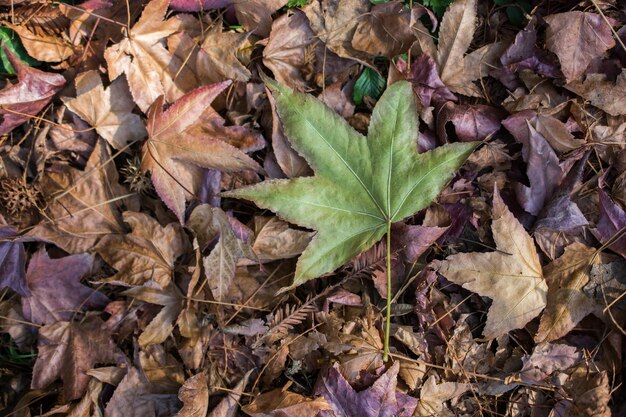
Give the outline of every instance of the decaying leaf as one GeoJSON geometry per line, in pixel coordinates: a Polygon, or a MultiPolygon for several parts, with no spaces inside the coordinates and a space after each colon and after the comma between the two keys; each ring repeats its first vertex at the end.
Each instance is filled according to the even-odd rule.
{"type": "Polygon", "coordinates": [[[188,128],[192,127],[209,107],[214,98],[230,85],[229,81],[195,89],[178,100],[167,110],[163,112],[163,97],[158,98],[148,113],[148,130],[149,138],[143,148],[142,170],[151,172],[152,182],[157,192],[166,205],[173,211],[182,223],[184,223],[185,201],[191,197],[197,188],[200,180],[202,168],[213,168],[228,172],[244,170],[260,170],[259,165],[241,151],[218,137],[183,134],[188,128]]]}
{"type": "Polygon", "coordinates": [[[494,194],[492,231],[498,251],[486,253],[463,253],[450,256],[444,261],[436,262],[440,273],[449,280],[481,295],[491,298],[493,302],[489,310],[486,325],[483,333],[486,339],[492,339],[504,334],[511,330],[521,328],[540,313],[546,305],[548,287],[544,279],[542,270],[533,240],[509,210],[496,190],[494,194]]]}
{"type": "Polygon", "coordinates": [[[307,398],[300,394],[298,394],[278,388],[274,390],[264,393],[257,397],[249,404],[243,407],[243,411],[248,415],[252,417],[281,417],[285,416],[314,417],[318,416],[319,412],[333,409],[323,397],[314,398],[316,399],[307,398]]]}
{"type": "Polygon", "coordinates": [[[453,414],[444,403],[451,399],[459,397],[469,389],[468,384],[452,382],[444,382],[437,384],[435,377],[431,376],[426,381],[421,388],[420,393],[420,398],[413,416],[419,417],[442,416],[453,416],[453,414]]]}
{"type": "Polygon", "coordinates": [[[24,297],[28,297],[30,293],[27,286],[25,276],[26,276],[25,267],[26,260],[24,247],[23,243],[14,240],[17,231],[14,227],[2,224],[3,220],[0,215],[0,289],[7,287],[13,290],[24,297]]]}
{"type": "Polygon", "coordinates": [[[75,81],[77,94],[76,98],[65,101],[66,106],[72,111],[95,128],[99,135],[116,149],[121,149],[129,143],[142,139],[146,136],[146,129],[140,117],[131,112],[135,105],[128,91],[125,79],[121,76],[114,80],[108,88],[104,88],[99,74],[95,71],[90,71],[79,75],[75,81]]]}
{"type": "Polygon", "coordinates": [[[607,78],[606,74],[588,74],[584,81],[575,81],[568,83],[565,87],[589,101],[593,105],[605,111],[613,116],[618,116],[626,114],[626,70],[623,70],[617,77],[615,82],[607,78]]]}
{"type": "Polygon", "coordinates": [[[266,181],[255,186],[228,192],[226,196],[250,199],[261,207],[270,208],[288,221],[319,231],[298,261],[293,287],[332,271],[371,246],[385,234],[388,224],[399,221],[428,205],[475,147],[474,143],[446,145],[427,153],[418,154],[416,149],[417,123],[416,105],[411,86],[408,82],[398,82],[387,89],[374,110],[368,138],[364,138],[335,113],[313,98],[293,91],[278,84],[272,84],[279,114],[294,148],[306,157],[317,176],[287,180],[266,181]]]}

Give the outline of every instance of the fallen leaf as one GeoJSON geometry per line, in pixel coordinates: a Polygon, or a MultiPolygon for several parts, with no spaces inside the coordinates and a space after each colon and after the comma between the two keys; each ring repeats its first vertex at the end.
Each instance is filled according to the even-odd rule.
{"type": "Polygon", "coordinates": [[[33,369],[33,378],[31,386],[34,389],[43,389],[59,377],[63,380],[66,397],[70,400],[81,398],[86,389],[91,377],[86,374],[97,363],[112,363],[119,362],[121,354],[105,329],[101,320],[94,316],[89,316],[80,322],[59,321],[45,326],[39,329],[38,356],[33,369]]]}
{"type": "Polygon", "coordinates": [[[561,64],[561,68],[568,82],[579,79],[583,74],[593,59],[602,56],[606,51],[615,46],[611,26],[608,22],[613,20],[598,14],[578,11],[572,11],[563,13],[555,14],[544,17],[548,25],[546,36],[546,47],[557,55],[561,64]]]}
{"type": "Polygon", "coordinates": [[[2,49],[11,63],[17,75],[18,82],[14,84],[7,83],[6,87],[0,91],[0,135],[4,135],[27,121],[41,111],[64,86],[66,82],[64,77],[59,74],[49,73],[29,67],[25,64],[11,51],[4,46],[2,49]]]}
{"type": "Polygon", "coordinates": [[[206,371],[203,371],[187,379],[179,391],[178,396],[185,406],[177,413],[175,417],[206,417],[209,406],[209,397],[208,376],[206,371]]]}
{"type": "Polygon", "coordinates": [[[426,108],[432,104],[438,104],[457,100],[456,96],[452,93],[440,79],[435,61],[428,54],[421,54],[411,63],[409,72],[409,67],[405,61],[400,58],[396,64],[397,69],[404,74],[407,80],[412,83],[413,89],[419,98],[422,105],[426,108]]]}
{"type": "Polygon", "coordinates": [[[491,106],[481,105],[472,105],[462,104],[458,105],[448,100],[437,112],[437,129],[438,137],[445,143],[450,142],[447,131],[448,123],[452,123],[457,139],[462,142],[475,141],[482,141],[491,137],[500,130],[501,124],[501,116],[499,111],[491,106]]]}
{"type": "Polygon", "coordinates": [[[125,188],[119,184],[118,172],[103,141],[98,141],[89,159],[84,171],[72,167],[60,172],[46,171],[39,185],[49,195],[46,214],[50,221],[43,221],[27,234],[27,235],[52,242],[70,253],[82,253],[92,250],[102,236],[113,234],[121,234],[125,232],[119,209],[121,200],[130,196],[125,188]]]}
{"type": "Polygon", "coordinates": [[[619,205],[612,201],[606,192],[600,189],[599,192],[599,211],[600,215],[595,228],[590,231],[604,244],[611,242],[608,248],[626,258],[626,235],[624,231],[626,227],[626,212],[619,205]]]}
{"type": "Polygon", "coordinates": [[[27,286],[25,269],[26,259],[24,245],[16,238],[17,230],[13,227],[5,224],[0,215],[0,288],[10,288],[23,297],[28,297],[30,292],[27,286]]]}
{"type": "Polygon", "coordinates": [[[618,116],[626,114],[626,70],[623,70],[617,77],[615,82],[608,79],[606,75],[602,74],[588,74],[584,81],[574,81],[565,85],[565,88],[577,94],[587,100],[593,105],[599,108],[613,116],[618,116]]]}
{"type": "Polygon", "coordinates": [[[181,29],[181,20],[174,18],[164,20],[170,0],[152,0],[146,5],[140,18],[121,41],[107,48],[104,54],[108,67],[110,80],[114,80],[125,72],[131,93],[136,103],[144,113],[157,98],[164,95],[167,102],[172,102],[179,98],[186,92],[191,90],[198,85],[196,78],[189,68],[185,67],[182,61],[169,52],[162,44],[163,39],[181,29]]]}
{"type": "Polygon", "coordinates": [[[181,228],[178,224],[172,223],[164,227],[151,217],[142,213],[124,212],[124,221],[131,226],[132,232],[128,234],[111,234],[106,236],[101,240],[96,249],[105,261],[118,271],[115,275],[101,281],[120,285],[131,286],[142,285],[151,280],[163,288],[169,284],[172,278],[175,260],[184,253],[185,243],[181,228]]]}
{"type": "Polygon", "coordinates": [[[409,82],[398,82],[389,87],[374,109],[368,140],[358,133],[333,111],[311,97],[293,91],[277,84],[272,84],[279,114],[294,148],[311,163],[317,176],[284,180],[267,181],[251,187],[228,192],[225,196],[251,199],[260,207],[271,208],[287,221],[319,231],[299,259],[292,287],[336,269],[361,252],[369,248],[385,234],[387,225],[399,221],[430,204],[439,191],[474,148],[475,144],[450,144],[422,154],[417,153],[417,120],[415,99],[409,82]]]}
{"type": "Polygon", "coordinates": [[[521,328],[540,313],[546,305],[548,287],[544,279],[539,259],[532,239],[506,206],[496,188],[494,194],[492,230],[498,251],[486,253],[463,253],[450,256],[444,261],[435,262],[441,274],[449,280],[483,296],[490,297],[493,301],[488,313],[486,325],[483,333],[486,339],[493,339],[514,329],[521,328]]]}
{"type": "Polygon", "coordinates": [[[392,1],[380,4],[376,4],[371,8],[370,12],[360,18],[351,42],[354,49],[365,52],[374,57],[383,56],[390,58],[390,59],[407,51],[415,39],[415,34],[411,26],[411,11],[401,2],[392,1]]]}
{"type": "Polygon", "coordinates": [[[39,61],[46,62],[58,62],[66,60],[74,54],[74,51],[71,44],[61,37],[54,34],[48,34],[44,31],[32,31],[25,25],[11,24],[7,22],[2,23],[9,27],[18,34],[24,47],[30,56],[39,61]]]}
{"type": "Polygon", "coordinates": [[[470,389],[468,384],[453,382],[443,382],[438,385],[434,376],[430,376],[422,386],[420,390],[420,398],[413,416],[418,417],[440,416],[451,417],[455,415],[445,404],[445,402],[458,397],[470,389]]]}
{"type": "Polygon", "coordinates": [[[79,75],[75,80],[77,97],[73,99],[65,100],[66,106],[73,112],[96,129],[99,135],[105,139],[115,149],[121,149],[131,142],[137,141],[144,138],[147,134],[144,124],[139,116],[131,113],[135,105],[128,91],[126,82],[123,77],[119,77],[113,81],[109,87],[104,89],[100,76],[97,71],[89,71],[79,75]]]}
{"type": "Polygon", "coordinates": [[[278,388],[260,395],[253,399],[251,403],[241,409],[248,415],[252,417],[282,417],[287,416],[310,417],[317,417],[320,411],[325,411],[333,409],[323,397],[313,399],[305,397],[303,395],[291,392],[278,388]]]}
{"type": "MultiPolygon", "coordinates": [[[[218,404],[208,415],[207,417],[234,417],[238,410],[241,397],[248,382],[249,377],[253,370],[249,370],[231,391],[227,393],[225,397],[218,404]]],[[[298,417],[302,417],[302,415],[298,413],[298,417]]],[[[199,417],[205,416],[203,415],[199,417]]],[[[179,416],[183,417],[187,416],[179,416]]]]}
{"type": "Polygon", "coordinates": [[[26,275],[26,279],[31,296],[22,298],[22,307],[25,319],[38,324],[53,324],[59,321],[69,321],[80,311],[104,308],[109,301],[108,297],[99,292],[80,283],[81,278],[91,271],[94,260],[91,255],[85,254],[68,256],[56,259],[50,259],[46,250],[42,248],[31,257],[26,275]]]}
{"type": "Polygon", "coordinates": [[[250,71],[237,59],[236,53],[249,36],[247,34],[228,31],[224,32],[221,24],[217,24],[207,32],[201,43],[200,48],[197,53],[196,64],[196,74],[203,84],[211,84],[229,79],[236,81],[246,82],[250,79],[251,75],[250,71]]]}
{"type": "Polygon", "coordinates": [[[611,389],[609,385],[609,378],[606,371],[596,372],[591,372],[585,367],[579,366],[576,370],[569,378],[563,386],[568,395],[567,399],[560,400],[553,408],[555,415],[564,415],[575,417],[585,417],[589,416],[600,417],[611,417],[613,414],[609,405],[611,398],[611,389]]]}
{"type": "Polygon", "coordinates": [[[265,263],[280,259],[287,259],[298,255],[302,253],[310,242],[312,237],[312,233],[290,227],[288,223],[283,221],[276,217],[259,217],[255,217],[255,237],[252,247],[255,257],[248,258],[251,262],[242,259],[244,264],[250,264],[258,262],[265,263]]]}
{"type": "Polygon", "coordinates": [[[232,4],[232,0],[171,0],[170,4],[170,8],[177,11],[196,12],[215,9],[222,8],[226,7],[232,4]]]}
{"type": "Polygon", "coordinates": [[[182,135],[186,130],[194,125],[218,94],[230,85],[230,81],[215,84],[195,89],[178,100],[167,110],[163,112],[163,97],[158,98],[148,113],[148,130],[149,138],[143,148],[142,170],[151,172],[151,178],[156,191],[164,202],[174,213],[182,223],[184,222],[185,202],[197,188],[197,182],[201,179],[201,168],[213,168],[228,172],[244,170],[260,170],[258,164],[238,149],[217,137],[206,136],[182,135]]]}
{"type": "Polygon", "coordinates": [[[547,381],[544,381],[556,371],[563,371],[573,366],[582,359],[582,353],[576,347],[563,344],[558,344],[542,343],[535,346],[531,355],[526,355],[522,358],[523,366],[519,372],[522,382],[541,385],[547,381]]]}
{"type": "Polygon", "coordinates": [[[376,380],[372,386],[357,393],[344,378],[337,366],[329,368],[328,372],[319,379],[315,390],[316,394],[320,395],[326,399],[332,408],[335,417],[351,417],[355,416],[370,417],[411,417],[417,405],[417,401],[412,397],[407,396],[396,391],[399,362],[395,362],[385,373],[376,380]]]}

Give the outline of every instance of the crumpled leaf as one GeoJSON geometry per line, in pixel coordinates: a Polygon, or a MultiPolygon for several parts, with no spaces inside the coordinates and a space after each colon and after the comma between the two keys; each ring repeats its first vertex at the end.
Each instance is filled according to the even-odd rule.
{"type": "Polygon", "coordinates": [[[42,248],[32,256],[26,274],[26,278],[31,295],[22,299],[22,307],[25,319],[38,324],[52,324],[59,321],[69,321],[80,311],[104,308],[109,301],[108,297],[99,292],[80,283],[82,277],[91,271],[94,260],[91,255],[85,254],[68,256],[56,259],[50,259],[46,250],[42,248]]]}
{"type": "MultiPolygon", "coordinates": [[[[435,59],[438,67],[440,78],[447,87],[454,92],[465,95],[479,97],[483,96],[481,89],[472,82],[487,75],[503,45],[496,43],[488,44],[466,55],[465,54],[471,43],[475,30],[477,0],[457,0],[450,5],[443,18],[439,32],[439,42],[437,46],[437,53],[435,59]]],[[[435,49],[434,44],[422,52],[428,53],[435,49]]]]}
{"type": "Polygon", "coordinates": [[[335,417],[351,417],[355,416],[370,417],[410,417],[417,406],[417,402],[415,398],[400,393],[396,391],[399,362],[395,362],[385,373],[376,380],[372,386],[357,393],[344,378],[337,366],[330,368],[327,374],[321,377],[316,386],[315,393],[325,398],[332,408],[335,417]]]}
{"type": "Polygon", "coordinates": [[[457,101],[456,97],[446,86],[442,81],[439,76],[436,64],[432,57],[425,53],[420,55],[411,63],[409,73],[407,64],[403,59],[399,58],[396,64],[397,69],[404,74],[407,80],[413,84],[413,88],[423,106],[427,107],[433,104],[445,103],[447,101],[457,101]]]}
{"type": "Polygon", "coordinates": [[[75,80],[77,97],[73,99],[65,100],[66,106],[73,112],[96,129],[99,135],[116,149],[121,149],[131,142],[142,139],[147,135],[144,123],[138,115],[131,113],[135,105],[130,95],[124,78],[120,77],[114,80],[108,88],[103,87],[100,76],[97,71],[89,71],[79,75],[75,80]]]}
{"type": "Polygon", "coordinates": [[[447,145],[419,155],[416,148],[418,124],[415,99],[409,82],[398,82],[389,87],[374,109],[368,140],[358,133],[333,111],[312,98],[277,84],[272,84],[279,114],[294,148],[307,159],[314,169],[316,176],[286,180],[266,181],[254,186],[229,192],[223,195],[251,200],[261,207],[272,209],[286,220],[319,231],[298,261],[293,286],[332,271],[371,246],[385,234],[388,223],[399,221],[428,205],[475,147],[473,143],[447,145]]]}
{"type": "Polygon", "coordinates": [[[578,11],[571,11],[563,13],[549,15],[544,18],[548,25],[546,36],[546,47],[558,56],[561,65],[561,69],[568,82],[579,79],[583,74],[593,59],[602,56],[606,51],[615,46],[611,27],[607,22],[607,18],[598,14],[578,11]]]}
{"type": "Polygon", "coordinates": [[[148,382],[143,374],[136,368],[130,367],[125,377],[117,387],[105,409],[104,417],[159,417],[172,416],[179,410],[180,406],[176,395],[155,393],[151,391],[151,386],[148,382]]]}
{"type": "Polygon", "coordinates": [[[188,224],[194,230],[210,228],[213,233],[219,234],[219,239],[209,255],[202,259],[208,286],[216,301],[222,301],[227,298],[232,281],[235,277],[237,263],[240,258],[256,258],[249,244],[239,239],[233,231],[227,215],[221,209],[212,207],[208,205],[202,205],[195,208],[190,216],[188,224]]]}
{"type": "Polygon", "coordinates": [[[66,397],[70,400],[79,399],[86,389],[90,378],[86,373],[97,363],[111,363],[118,362],[121,354],[105,328],[102,320],[94,316],[90,316],[79,322],[60,321],[45,326],[39,329],[38,356],[33,369],[33,378],[31,386],[34,389],[43,389],[59,377],[63,380],[66,397]]]}
{"type": "Polygon", "coordinates": [[[164,342],[171,334],[177,319],[183,307],[183,296],[173,283],[162,289],[153,288],[144,286],[138,286],[122,292],[125,295],[136,298],[142,301],[163,306],[163,308],[146,327],[138,339],[139,345],[143,347],[164,342]]]}
{"type": "Polygon", "coordinates": [[[558,402],[553,409],[555,415],[559,415],[577,417],[585,417],[589,416],[600,417],[611,417],[613,414],[609,405],[611,398],[611,389],[609,385],[609,378],[606,371],[596,372],[591,372],[583,366],[579,366],[570,376],[564,385],[564,389],[568,394],[568,398],[558,402]]]}
{"type": "Polygon", "coordinates": [[[482,105],[472,105],[464,104],[458,105],[448,100],[437,112],[437,131],[439,139],[446,143],[449,141],[447,130],[447,124],[451,122],[454,127],[454,131],[458,140],[463,142],[474,141],[482,141],[498,132],[501,126],[501,117],[498,110],[490,106],[482,105]]]}
{"type": "Polygon", "coordinates": [[[355,60],[373,68],[375,68],[371,62],[371,56],[367,53],[355,49],[352,44],[352,40],[355,34],[360,18],[368,14],[371,5],[369,0],[312,0],[303,10],[309,20],[312,29],[320,40],[325,43],[326,47],[341,57],[355,60]]]}
{"type": "Polygon", "coordinates": [[[26,259],[24,247],[23,243],[16,239],[17,230],[11,226],[2,224],[3,220],[0,215],[0,289],[8,287],[23,297],[29,296],[30,292],[26,283],[26,274],[25,269],[26,259]]]}
{"type": "Polygon", "coordinates": [[[626,258],[626,235],[624,232],[626,225],[626,212],[616,203],[612,201],[605,191],[600,189],[599,192],[599,208],[600,216],[595,228],[590,231],[604,244],[612,241],[608,248],[626,258]],[[620,234],[622,235],[618,239],[614,239],[620,234]]]}
{"type": "Polygon", "coordinates": [[[556,371],[563,371],[575,365],[582,357],[582,352],[575,347],[562,344],[557,344],[543,343],[537,345],[533,350],[532,355],[526,355],[522,358],[523,366],[519,373],[522,381],[526,383],[535,384],[541,384],[556,371]]]}
{"type": "Polygon", "coordinates": [[[570,331],[586,316],[594,311],[597,304],[583,292],[583,287],[589,282],[589,274],[593,264],[596,263],[596,250],[579,243],[574,243],[566,248],[564,254],[544,268],[544,272],[548,286],[547,303],[546,308],[541,318],[538,332],[534,339],[539,342],[549,342],[557,339],[565,335],[570,331]]]}
{"type": "MultiPolygon", "coordinates": [[[[251,370],[246,373],[232,390],[232,391],[228,393],[208,415],[207,417],[235,417],[235,413],[238,412],[240,399],[248,382],[249,377],[253,370],[251,370]]],[[[299,413],[298,417],[302,417],[299,413]]],[[[179,417],[185,417],[184,415],[179,417]]]]}
{"type": "Polygon", "coordinates": [[[175,260],[184,253],[185,243],[180,225],[172,223],[163,228],[155,219],[145,214],[133,212],[124,212],[124,221],[131,226],[132,232],[127,234],[112,234],[104,237],[96,248],[98,252],[106,262],[118,271],[113,277],[107,278],[101,281],[120,285],[131,286],[142,285],[148,281],[152,281],[164,288],[169,284],[172,278],[175,260]]]}
{"type": "Polygon", "coordinates": [[[72,168],[59,172],[46,171],[39,186],[46,191],[50,197],[47,202],[47,216],[51,221],[43,221],[28,233],[28,235],[53,242],[70,253],[81,253],[90,251],[102,236],[113,234],[123,234],[125,231],[119,210],[120,202],[129,192],[119,183],[117,170],[103,141],[98,141],[89,159],[84,171],[72,168]]]}
{"type": "Polygon", "coordinates": [[[209,404],[209,397],[208,376],[206,371],[203,371],[187,379],[179,391],[178,396],[185,406],[177,413],[175,417],[206,417],[207,415],[209,404]]]}
{"type": "Polygon", "coordinates": [[[613,116],[618,116],[626,114],[626,70],[622,70],[615,82],[609,80],[605,74],[588,74],[584,81],[574,81],[565,85],[565,88],[588,100],[591,104],[603,110],[613,116]]]}
{"type": "Polygon", "coordinates": [[[369,12],[359,20],[351,42],[354,49],[366,52],[372,56],[383,56],[392,58],[407,51],[415,39],[415,35],[411,25],[411,11],[400,2],[393,1],[374,5],[369,12]]]}
{"type": "Polygon", "coordinates": [[[237,59],[236,52],[246,40],[248,35],[231,31],[223,32],[221,24],[217,24],[208,31],[203,39],[197,54],[196,62],[195,64],[198,78],[205,84],[210,84],[223,81],[228,79],[245,82],[249,80],[251,75],[250,71],[237,59]]]}
{"type": "Polygon", "coordinates": [[[156,191],[164,202],[176,215],[182,223],[184,222],[185,202],[197,188],[201,177],[201,168],[213,168],[228,172],[244,170],[260,170],[259,165],[241,151],[218,137],[182,134],[195,124],[218,94],[230,85],[230,80],[220,83],[198,88],[185,95],[165,111],[163,111],[163,97],[158,98],[148,113],[148,128],[149,138],[143,146],[142,170],[151,172],[151,178],[156,191]]]}
{"type": "Polygon", "coordinates": [[[447,257],[445,261],[434,262],[441,274],[449,280],[481,295],[491,298],[493,302],[489,310],[486,325],[483,333],[486,339],[493,339],[514,329],[522,328],[532,319],[537,316],[546,305],[547,292],[548,288],[543,276],[540,262],[532,239],[509,210],[496,190],[494,194],[492,231],[498,252],[478,253],[461,253],[447,257]]]}
{"type": "Polygon", "coordinates": [[[37,60],[44,62],[56,62],[63,61],[70,57],[74,54],[74,50],[67,40],[54,34],[49,34],[44,31],[31,31],[27,25],[12,24],[3,20],[3,24],[9,27],[19,35],[23,45],[29,55],[37,60]]]}
{"type": "Polygon", "coordinates": [[[422,386],[420,390],[420,398],[413,416],[418,417],[444,416],[446,417],[455,415],[446,407],[445,402],[458,397],[470,389],[468,384],[453,382],[443,382],[438,385],[434,376],[430,376],[422,386]]]}
{"type": "Polygon", "coordinates": [[[323,397],[319,397],[314,399],[303,397],[305,396],[278,388],[262,394],[253,399],[251,403],[241,409],[248,415],[252,417],[282,417],[287,416],[310,417],[317,417],[320,411],[324,411],[331,410],[331,407],[323,397]]]}
{"type": "Polygon", "coordinates": [[[310,242],[312,237],[312,233],[290,227],[288,223],[283,221],[276,217],[255,217],[255,229],[256,233],[252,247],[255,257],[244,259],[239,263],[246,264],[252,264],[258,262],[264,263],[280,259],[287,259],[298,255],[302,253],[310,242]]]}
{"type": "Polygon", "coordinates": [[[121,42],[115,44],[106,49],[104,54],[108,67],[110,80],[114,80],[122,74],[126,74],[131,93],[136,103],[142,111],[146,112],[152,103],[163,94],[168,102],[173,102],[186,92],[191,90],[199,84],[190,69],[183,65],[183,61],[172,54],[164,47],[162,40],[181,29],[181,20],[174,18],[163,20],[167,11],[169,0],[153,0],[146,5],[140,18],[121,42]]]}
{"type": "Polygon", "coordinates": [[[25,64],[12,52],[8,48],[2,47],[16,72],[18,80],[16,84],[7,83],[6,87],[0,91],[0,135],[4,135],[29,120],[29,115],[37,115],[64,86],[66,82],[64,77],[59,74],[49,73],[29,67],[25,64]]]}

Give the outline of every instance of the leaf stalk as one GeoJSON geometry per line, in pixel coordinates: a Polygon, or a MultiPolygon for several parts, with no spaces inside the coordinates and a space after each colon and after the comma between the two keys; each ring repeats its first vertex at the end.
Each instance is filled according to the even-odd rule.
{"type": "Polygon", "coordinates": [[[389,358],[390,327],[391,313],[392,288],[391,255],[391,219],[387,219],[386,244],[386,259],[387,281],[387,290],[386,309],[385,332],[384,342],[383,361],[387,362],[389,358]]]}

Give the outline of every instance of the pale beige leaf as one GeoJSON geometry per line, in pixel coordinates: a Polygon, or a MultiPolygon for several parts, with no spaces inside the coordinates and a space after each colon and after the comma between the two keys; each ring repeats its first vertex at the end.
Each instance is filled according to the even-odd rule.
{"type": "Polygon", "coordinates": [[[441,80],[447,85],[447,80],[454,77],[461,70],[465,68],[459,64],[463,61],[463,57],[470,45],[474,34],[476,22],[476,0],[458,0],[450,5],[443,18],[440,29],[439,36],[438,52],[436,61],[438,66],[441,80]]]}
{"type": "Polygon", "coordinates": [[[496,189],[494,195],[492,231],[498,251],[483,253],[463,253],[450,256],[444,261],[435,262],[440,272],[449,280],[483,296],[490,297],[493,301],[488,313],[484,334],[486,339],[493,339],[512,330],[521,328],[540,313],[546,305],[547,287],[533,240],[505,205],[496,189]]]}
{"type": "Polygon", "coordinates": [[[450,417],[455,415],[448,408],[445,404],[446,401],[458,397],[470,389],[468,384],[452,382],[444,382],[437,384],[434,376],[430,376],[421,388],[420,395],[420,399],[417,407],[413,415],[416,417],[426,417],[437,416],[450,417]]]}
{"type": "Polygon", "coordinates": [[[620,116],[626,114],[626,70],[622,70],[615,82],[607,79],[606,75],[602,74],[588,74],[583,82],[579,81],[574,81],[565,85],[565,88],[577,94],[587,100],[593,105],[613,116],[620,116]]]}
{"type": "Polygon", "coordinates": [[[256,236],[252,248],[256,256],[250,259],[250,262],[243,260],[242,264],[251,264],[259,262],[263,263],[281,259],[287,259],[301,254],[310,242],[314,233],[302,230],[292,228],[288,223],[281,220],[277,217],[256,217],[255,222],[256,236]]]}
{"type": "Polygon", "coordinates": [[[224,32],[221,25],[215,25],[206,35],[202,42],[196,58],[196,68],[198,77],[202,84],[210,84],[230,79],[236,81],[247,82],[250,78],[251,74],[249,70],[239,62],[235,54],[249,36],[243,33],[229,32],[224,32]]]}
{"type": "Polygon", "coordinates": [[[140,117],[131,112],[135,105],[129,92],[125,79],[121,76],[114,80],[108,88],[103,87],[100,76],[97,71],[89,71],[79,75],[76,79],[77,98],[64,100],[67,107],[73,112],[96,129],[97,133],[105,139],[114,149],[121,149],[131,142],[143,139],[147,134],[145,126],[140,117]]]}
{"type": "Polygon", "coordinates": [[[22,43],[28,54],[39,61],[48,62],[58,62],[63,61],[72,56],[74,52],[69,42],[57,36],[47,34],[43,32],[35,33],[30,30],[25,26],[19,25],[15,25],[5,22],[2,23],[14,30],[19,36],[22,43]]]}

